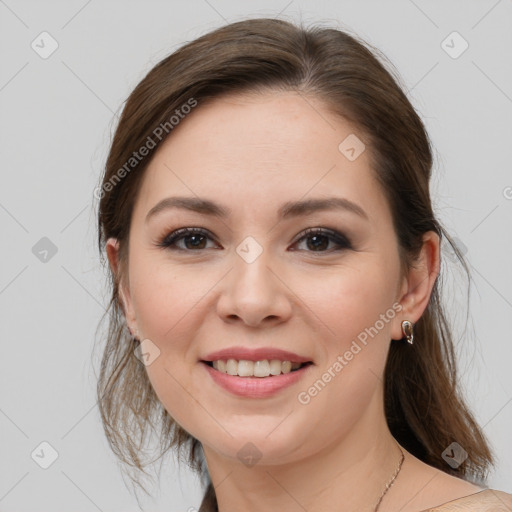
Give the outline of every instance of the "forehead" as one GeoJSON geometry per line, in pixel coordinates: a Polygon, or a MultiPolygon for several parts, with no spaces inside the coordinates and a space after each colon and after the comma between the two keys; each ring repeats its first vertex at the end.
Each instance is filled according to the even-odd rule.
{"type": "Polygon", "coordinates": [[[358,203],[371,215],[383,215],[379,210],[387,208],[383,193],[370,166],[369,148],[363,149],[364,135],[346,120],[334,114],[318,99],[291,92],[269,92],[265,94],[238,94],[215,99],[205,104],[200,104],[176,127],[154,155],[145,173],[139,197],[139,207],[146,212],[158,201],[169,195],[185,195],[213,198],[233,209],[261,211],[266,207],[275,209],[284,202],[303,198],[338,195],[358,203]],[[346,153],[347,145],[355,148],[357,158],[352,158],[354,152],[346,153]]]}

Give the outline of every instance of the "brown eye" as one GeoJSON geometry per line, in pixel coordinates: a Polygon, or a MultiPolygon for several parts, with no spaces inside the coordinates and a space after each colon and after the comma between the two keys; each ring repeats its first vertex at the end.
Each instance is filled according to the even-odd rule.
{"type": "Polygon", "coordinates": [[[303,235],[296,243],[306,240],[306,246],[308,251],[313,252],[330,252],[345,249],[351,249],[351,245],[348,239],[343,235],[335,231],[316,228],[310,228],[305,231],[303,235]],[[337,249],[326,250],[331,242],[334,242],[337,249]]]}
{"type": "Polygon", "coordinates": [[[207,240],[210,238],[209,233],[202,229],[196,228],[183,228],[173,232],[164,238],[157,246],[173,250],[181,250],[190,251],[206,249],[207,240]],[[177,242],[181,242],[183,240],[183,246],[177,245],[177,242]]]}

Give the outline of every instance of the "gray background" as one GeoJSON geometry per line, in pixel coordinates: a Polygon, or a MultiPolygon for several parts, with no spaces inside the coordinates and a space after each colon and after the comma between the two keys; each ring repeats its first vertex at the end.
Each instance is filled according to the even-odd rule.
{"type": "MultiPolygon", "coordinates": [[[[0,338],[2,342],[0,422],[1,434],[0,511],[121,511],[138,510],[137,499],[127,490],[115,460],[104,438],[94,394],[95,379],[91,361],[95,330],[108,299],[95,245],[95,204],[92,193],[105,160],[110,138],[124,99],[149,69],[177,46],[223,24],[253,15],[319,21],[356,32],[391,59],[403,78],[410,99],[426,123],[436,151],[434,194],[436,210],[469,259],[473,272],[469,332],[459,331],[460,380],[467,391],[467,398],[499,457],[498,466],[488,482],[490,487],[512,492],[512,379],[511,375],[512,283],[512,174],[511,170],[512,110],[512,4],[511,0],[453,1],[273,1],[191,0],[186,2],[77,0],[57,2],[0,0],[0,36],[2,64],[0,68],[1,160],[0,218],[3,250],[0,271],[0,338]],[[47,469],[42,469],[30,455],[45,440],[58,452],[58,459],[47,469]],[[49,36],[38,36],[46,30],[58,44],[58,49],[45,60],[39,54],[52,48],[49,36]],[[451,32],[457,31],[470,46],[455,59],[465,43],[451,32]],[[38,54],[30,45],[39,44],[38,54]]],[[[171,458],[162,473],[162,488],[154,493],[154,499],[141,499],[146,510],[184,511],[199,505],[201,493],[195,476],[183,469],[179,474],[171,458]]],[[[51,452],[39,449],[41,462],[51,452]]],[[[452,319],[461,327],[463,313],[452,319]]]]}

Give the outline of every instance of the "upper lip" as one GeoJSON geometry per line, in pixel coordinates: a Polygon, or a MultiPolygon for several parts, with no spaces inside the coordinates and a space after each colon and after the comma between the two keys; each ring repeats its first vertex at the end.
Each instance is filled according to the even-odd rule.
{"type": "Polygon", "coordinates": [[[310,358],[304,357],[292,352],[273,347],[250,348],[241,346],[230,347],[213,352],[210,353],[201,360],[206,361],[211,361],[232,359],[241,360],[258,361],[267,359],[268,361],[273,359],[277,360],[303,363],[312,362],[310,358]]]}

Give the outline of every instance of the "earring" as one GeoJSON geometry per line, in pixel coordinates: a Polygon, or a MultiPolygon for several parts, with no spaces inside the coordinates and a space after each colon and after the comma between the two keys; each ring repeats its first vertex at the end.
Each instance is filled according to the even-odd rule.
{"type": "Polygon", "coordinates": [[[129,327],[128,328],[129,332],[132,338],[133,343],[141,341],[138,338],[138,330],[135,335],[134,335],[129,327]]]}
{"type": "Polygon", "coordinates": [[[403,320],[401,326],[402,324],[402,331],[403,335],[407,338],[407,342],[411,344],[413,344],[413,325],[410,321],[406,320],[403,320]]]}

